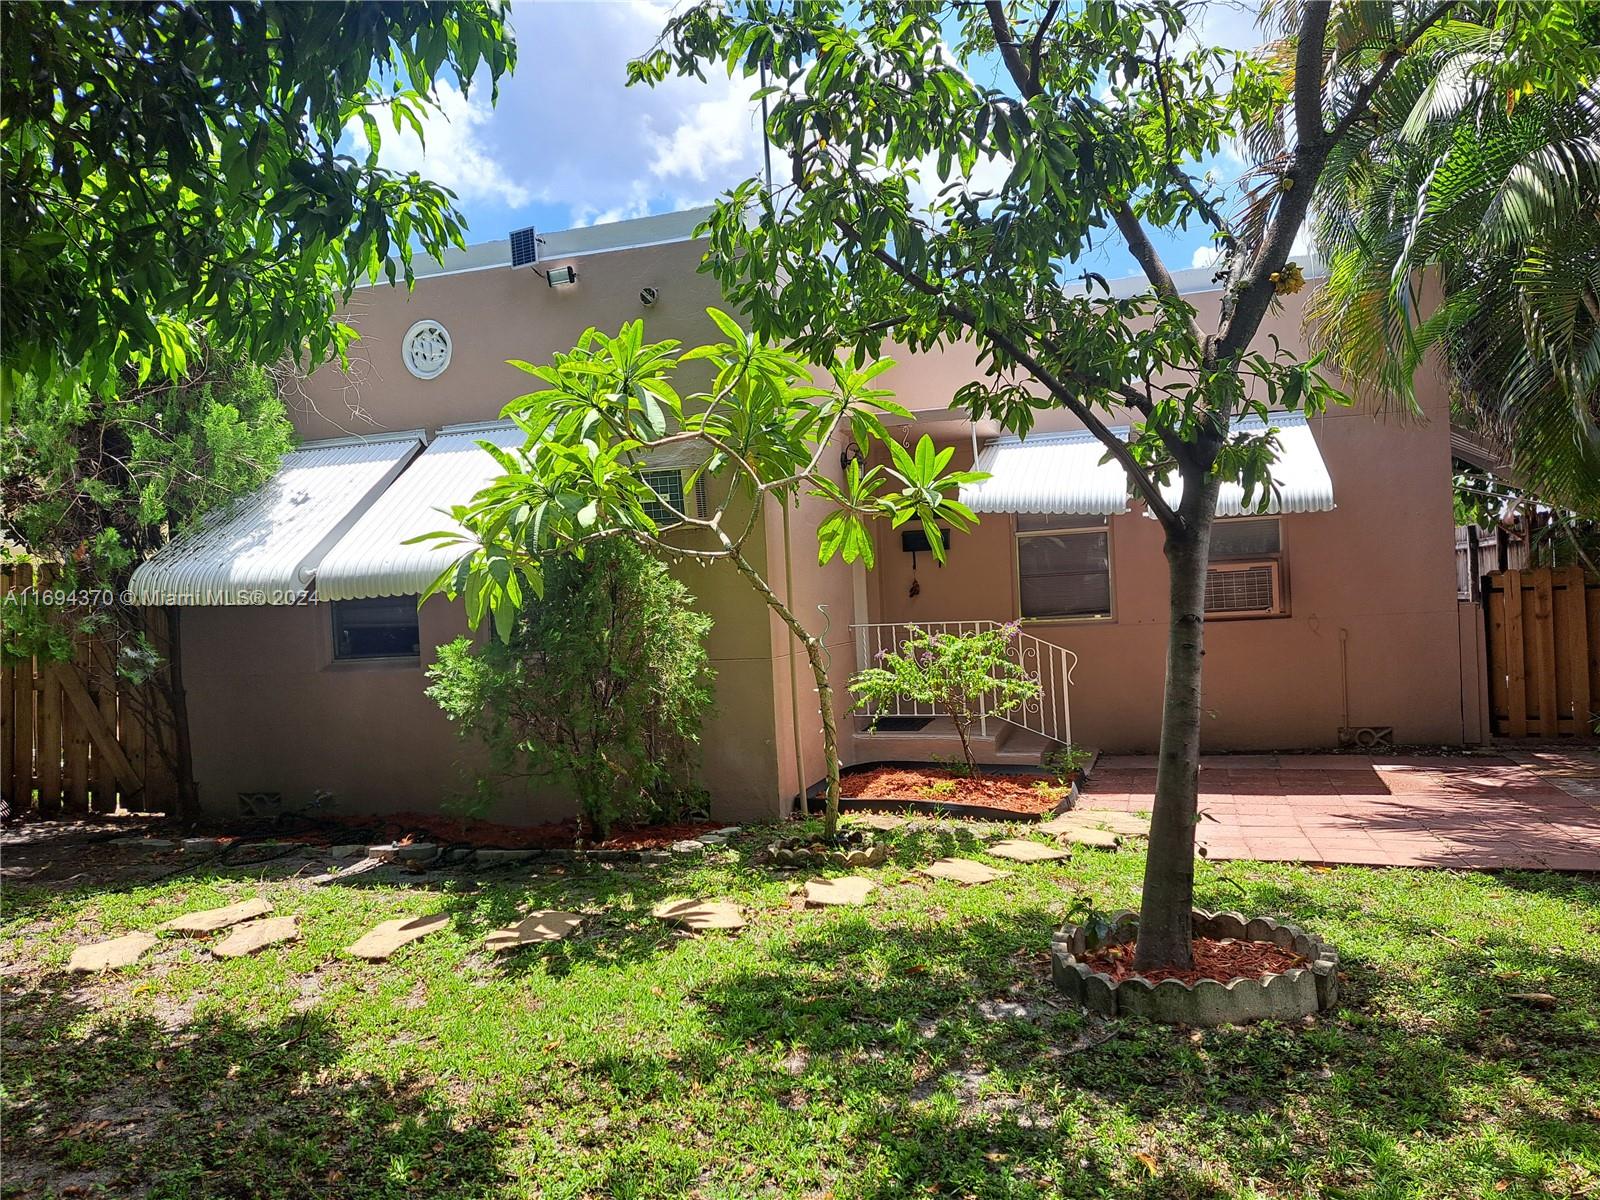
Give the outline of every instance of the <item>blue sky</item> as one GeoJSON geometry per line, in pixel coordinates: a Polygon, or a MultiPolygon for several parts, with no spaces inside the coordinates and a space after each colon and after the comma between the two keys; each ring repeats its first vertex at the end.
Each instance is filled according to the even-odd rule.
{"type": "MultiPolygon", "coordinates": [[[[488,87],[473,88],[467,97],[447,83],[441,92],[442,110],[427,125],[426,151],[413,136],[385,132],[381,159],[391,167],[415,169],[456,191],[470,225],[469,242],[495,240],[526,224],[552,230],[653,214],[710,202],[730,185],[759,171],[760,124],[748,97],[753,85],[744,79],[672,80],[655,89],[625,87],[625,63],[651,46],[667,17],[670,5],[653,0],[515,4],[513,16],[521,63],[515,76],[502,82],[499,104],[491,106],[488,87]]],[[[1239,0],[1211,9],[1199,34],[1219,44],[1241,46],[1255,43],[1252,7],[1239,0]]],[[[1192,266],[1208,244],[1202,230],[1157,234],[1157,244],[1173,269],[1192,266]]],[[[1099,248],[1084,266],[1112,276],[1132,274],[1135,266],[1120,244],[1099,248]]],[[[1226,160],[1210,165],[1225,179],[1237,175],[1240,163],[1226,160]]]]}

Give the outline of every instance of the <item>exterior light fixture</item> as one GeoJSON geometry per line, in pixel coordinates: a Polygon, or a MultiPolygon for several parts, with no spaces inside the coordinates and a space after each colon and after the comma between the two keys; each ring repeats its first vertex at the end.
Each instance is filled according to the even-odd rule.
{"type": "Polygon", "coordinates": [[[549,286],[553,287],[569,285],[577,282],[578,276],[575,267],[569,265],[563,267],[553,268],[547,271],[545,277],[549,286]]]}

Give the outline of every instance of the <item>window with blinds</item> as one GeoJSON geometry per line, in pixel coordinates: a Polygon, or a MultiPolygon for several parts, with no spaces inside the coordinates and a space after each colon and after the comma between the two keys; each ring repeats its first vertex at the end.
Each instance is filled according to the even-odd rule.
{"type": "Polygon", "coordinates": [[[1109,530],[1104,517],[1061,514],[1019,514],[1017,518],[1016,547],[1021,617],[1025,619],[1106,619],[1112,615],[1109,551],[1109,530]]]}
{"type": "Polygon", "coordinates": [[[1262,519],[1229,518],[1220,520],[1213,527],[1210,559],[1205,592],[1205,610],[1208,617],[1282,616],[1287,610],[1283,581],[1282,543],[1280,522],[1276,518],[1262,519]]]}

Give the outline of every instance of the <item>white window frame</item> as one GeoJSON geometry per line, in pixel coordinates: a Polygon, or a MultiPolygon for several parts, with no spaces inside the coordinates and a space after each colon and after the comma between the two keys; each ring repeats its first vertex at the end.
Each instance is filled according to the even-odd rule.
{"type": "Polygon", "coordinates": [[[1109,516],[1097,514],[1047,514],[1064,517],[1082,516],[1085,521],[1098,520],[1099,524],[1064,525],[1025,530],[1019,528],[1014,515],[1012,521],[1014,592],[1018,619],[1029,624],[1073,624],[1114,622],[1116,617],[1115,556],[1109,516]],[[1027,616],[1022,613],[1021,545],[1024,540],[1039,537],[1059,537],[1077,535],[1104,535],[1106,545],[1107,611],[1102,614],[1027,616]]]}

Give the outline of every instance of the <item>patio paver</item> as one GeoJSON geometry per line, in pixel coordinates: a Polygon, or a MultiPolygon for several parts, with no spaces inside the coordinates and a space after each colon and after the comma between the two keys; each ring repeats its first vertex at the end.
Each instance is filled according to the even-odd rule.
{"type": "MultiPolygon", "coordinates": [[[[1294,755],[1207,756],[1202,758],[1199,845],[1208,858],[1346,864],[1490,869],[1507,868],[1600,871],[1600,752],[1576,749],[1476,756],[1294,755]]],[[[1085,806],[1148,812],[1154,796],[1153,759],[1103,756],[1084,790],[1085,806]]]]}

